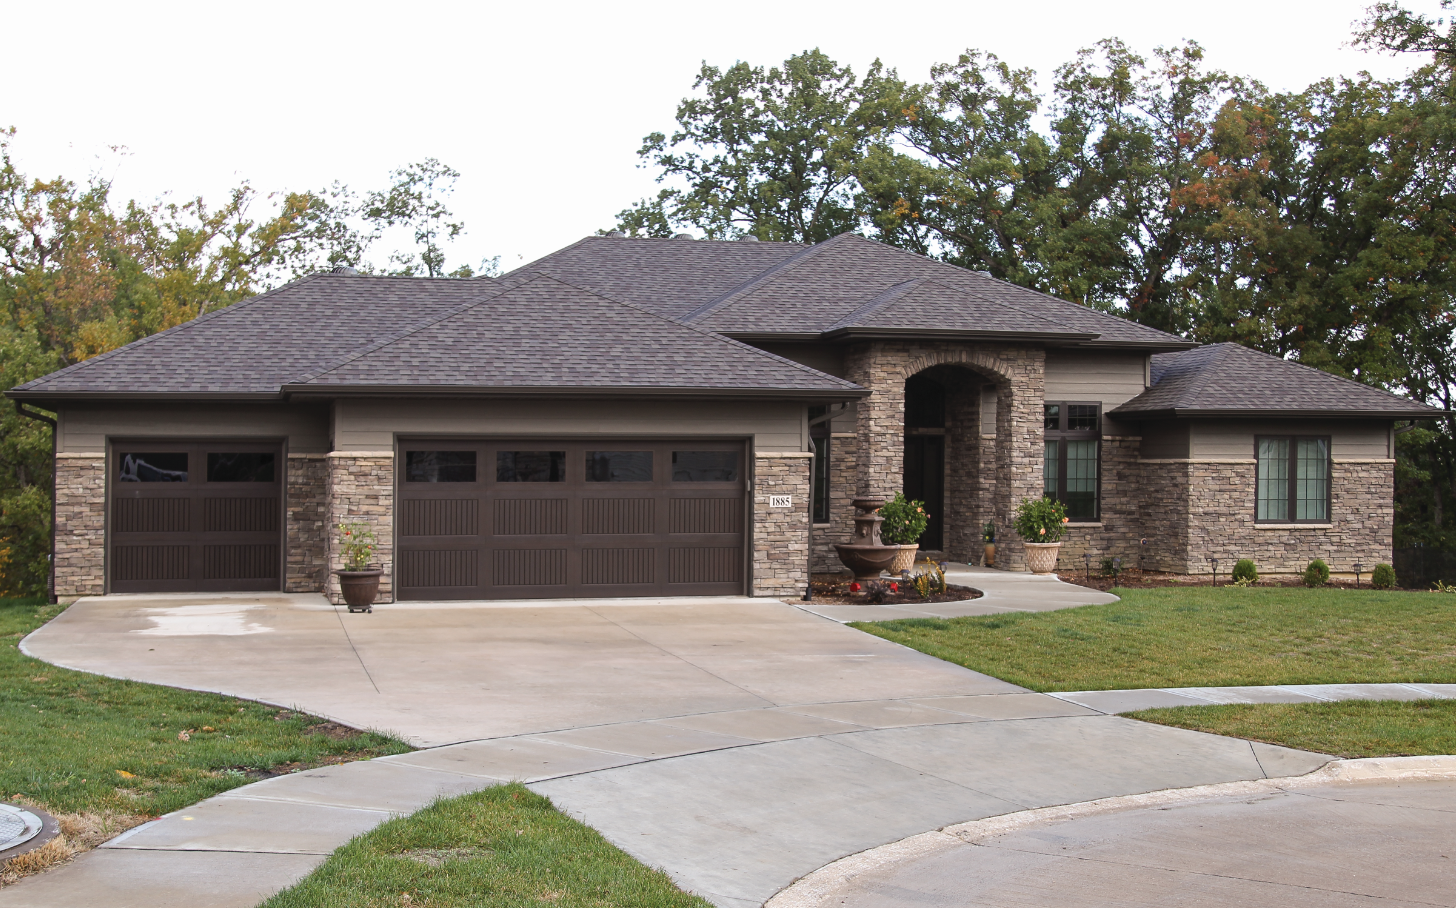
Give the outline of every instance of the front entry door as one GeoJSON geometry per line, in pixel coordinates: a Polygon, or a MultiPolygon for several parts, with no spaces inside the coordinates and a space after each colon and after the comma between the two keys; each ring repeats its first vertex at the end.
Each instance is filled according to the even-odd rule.
{"type": "Polygon", "coordinates": [[[927,529],[918,541],[922,550],[943,551],[945,440],[944,434],[911,434],[907,433],[905,441],[903,477],[903,492],[907,499],[924,501],[928,517],[927,529]]]}

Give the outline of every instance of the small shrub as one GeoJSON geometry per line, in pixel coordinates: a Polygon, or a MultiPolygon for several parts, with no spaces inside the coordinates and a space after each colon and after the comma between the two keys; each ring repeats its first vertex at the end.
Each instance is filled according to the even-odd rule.
{"type": "Polygon", "coordinates": [[[1235,565],[1232,572],[1232,579],[1236,582],[1242,582],[1251,583],[1257,581],[1258,577],[1257,569],[1255,563],[1250,559],[1244,558],[1239,560],[1235,565]]]}
{"type": "Polygon", "coordinates": [[[1310,562],[1303,575],[1303,582],[1306,587],[1313,588],[1321,586],[1329,582],[1330,574],[1328,566],[1322,559],[1317,558],[1310,562]]]}
{"type": "Polygon", "coordinates": [[[926,529],[929,517],[924,510],[924,502],[905,499],[903,494],[897,492],[893,499],[880,508],[879,512],[883,520],[881,527],[881,540],[887,544],[898,545],[915,544],[926,529]]]}
{"type": "Polygon", "coordinates": [[[915,575],[912,582],[917,594],[923,599],[929,599],[931,595],[946,592],[946,580],[944,574],[936,564],[928,563],[929,569],[915,575]]]}
{"type": "Polygon", "coordinates": [[[1110,578],[1115,580],[1121,572],[1121,558],[1103,557],[1100,562],[1101,577],[1110,578]]]}
{"type": "Polygon", "coordinates": [[[1014,524],[1017,533],[1024,541],[1032,543],[1053,543],[1060,540],[1067,519],[1065,505],[1052,499],[1043,497],[1034,499],[1030,498],[1024,499],[1017,508],[1014,524]]]}
{"type": "Polygon", "coordinates": [[[1391,589],[1397,585],[1397,578],[1391,565],[1382,563],[1376,565],[1371,575],[1371,586],[1376,589],[1391,589]]]}

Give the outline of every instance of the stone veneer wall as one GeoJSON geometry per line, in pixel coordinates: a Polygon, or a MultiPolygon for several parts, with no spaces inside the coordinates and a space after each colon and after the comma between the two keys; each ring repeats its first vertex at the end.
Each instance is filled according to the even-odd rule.
{"type": "Polygon", "coordinates": [[[1356,560],[1368,571],[1375,563],[1390,563],[1393,527],[1393,460],[1336,461],[1332,464],[1331,523],[1324,525],[1261,525],[1255,523],[1255,463],[1251,460],[1231,462],[1197,461],[1143,461],[1142,495],[1144,526],[1150,541],[1149,569],[1204,575],[1212,571],[1211,559],[1218,558],[1220,574],[1227,574],[1240,557],[1253,559],[1262,575],[1301,573],[1311,559],[1323,558],[1336,573],[1352,572],[1356,560]]]}
{"type": "Polygon", "coordinates": [[[942,369],[936,378],[943,380],[946,391],[945,424],[945,470],[943,530],[943,554],[947,560],[963,562],[979,561],[982,553],[981,526],[993,514],[990,499],[983,500],[983,486],[990,488],[980,470],[983,444],[994,449],[994,441],[981,438],[981,398],[985,377],[966,369],[942,369]]]}
{"type": "Polygon", "coordinates": [[[362,522],[372,527],[378,543],[374,562],[384,570],[377,602],[393,602],[394,480],[394,452],[335,452],[327,455],[328,488],[327,561],[329,570],[325,590],[328,600],[338,605],[343,602],[337,576],[331,572],[344,567],[334,527],[343,522],[362,522]]]}
{"type": "Polygon", "coordinates": [[[289,454],[287,460],[286,489],[286,569],[284,591],[289,592],[319,592],[324,590],[327,578],[330,531],[328,497],[328,457],[324,454],[289,454]]]}
{"type": "Polygon", "coordinates": [[[837,543],[847,543],[852,539],[854,509],[851,503],[856,485],[857,454],[855,436],[840,432],[830,439],[830,519],[828,525],[816,525],[814,532],[814,568],[816,572],[835,573],[845,570],[833,545],[837,543]]]}
{"type": "MultiPolygon", "coordinates": [[[[1059,568],[1062,572],[1082,572],[1089,564],[1083,557],[1084,553],[1091,556],[1091,569],[1096,572],[1103,557],[1121,558],[1124,569],[1137,568],[1143,533],[1141,494],[1143,466],[1139,461],[1140,438],[1135,436],[1107,436],[1101,440],[1101,510],[1099,524],[1069,525],[1060,553],[1059,568]]],[[[1151,570],[1150,551],[1144,551],[1145,567],[1151,570]]]]}
{"type": "Polygon", "coordinates": [[[938,365],[953,365],[966,368],[995,383],[997,390],[997,425],[995,447],[994,518],[998,528],[997,564],[1017,571],[1025,566],[1025,549],[1009,530],[1016,502],[1042,493],[1045,351],[1037,347],[997,344],[876,342],[851,346],[845,357],[846,377],[875,393],[858,403],[858,495],[889,498],[903,483],[904,382],[907,377],[938,365]]]}
{"type": "Polygon", "coordinates": [[[56,520],[55,593],[61,599],[105,594],[105,523],[106,459],[104,454],[62,454],[56,455],[56,520]]]}
{"type": "Polygon", "coordinates": [[[756,452],[753,485],[752,596],[786,597],[802,595],[808,576],[809,499],[811,456],[808,452],[756,452]],[[769,495],[792,495],[793,506],[788,508],[769,508],[769,495]]]}

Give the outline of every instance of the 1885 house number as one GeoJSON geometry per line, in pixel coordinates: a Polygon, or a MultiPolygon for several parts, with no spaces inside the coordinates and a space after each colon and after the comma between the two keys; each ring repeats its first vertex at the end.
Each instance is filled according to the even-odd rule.
{"type": "Polygon", "coordinates": [[[772,508],[787,508],[792,507],[792,496],[788,495],[769,495],[769,506],[772,508]]]}

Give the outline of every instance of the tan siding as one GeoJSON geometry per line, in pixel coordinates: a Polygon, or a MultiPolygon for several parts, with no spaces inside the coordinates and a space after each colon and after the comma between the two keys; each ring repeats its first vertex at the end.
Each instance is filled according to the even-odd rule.
{"type": "Polygon", "coordinates": [[[216,437],[287,437],[290,453],[326,453],[328,449],[328,410],[326,406],[310,405],[227,403],[129,403],[67,405],[61,412],[58,446],[61,453],[103,453],[107,437],[173,437],[177,438],[216,437]]]}
{"type": "Polygon", "coordinates": [[[752,437],[758,451],[804,451],[804,404],[789,402],[619,401],[466,400],[348,400],[336,404],[335,441],[337,451],[389,451],[396,435],[577,435],[596,434],[624,436],[628,435],[752,437]]]}
{"type": "Polygon", "coordinates": [[[1188,422],[1169,422],[1167,423],[1144,424],[1141,428],[1141,438],[1140,457],[1146,459],[1186,459],[1190,457],[1190,436],[1188,422]]]}
{"type": "Polygon", "coordinates": [[[777,344],[753,344],[760,349],[837,377],[844,378],[843,348],[829,345],[801,343],[789,343],[777,344]]]}
{"type": "Polygon", "coordinates": [[[1061,351],[1048,351],[1046,361],[1046,376],[1045,395],[1048,400],[1101,401],[1105,410],[1109,410],[1144,392],[1146,355],[1139,354],[1107,353],[1099,354],[1061,351]]]}
{"type": "Polygon", "coordinates": [[[1198,420],[1191,422],[1191,457],[1195,459],[1253,459],[1255,435],[1327,435],[1331,437],[1332,457],[1337,460],[1384,459],[1388,458],[1390,421],[1332,420],[1198,420]]]}

